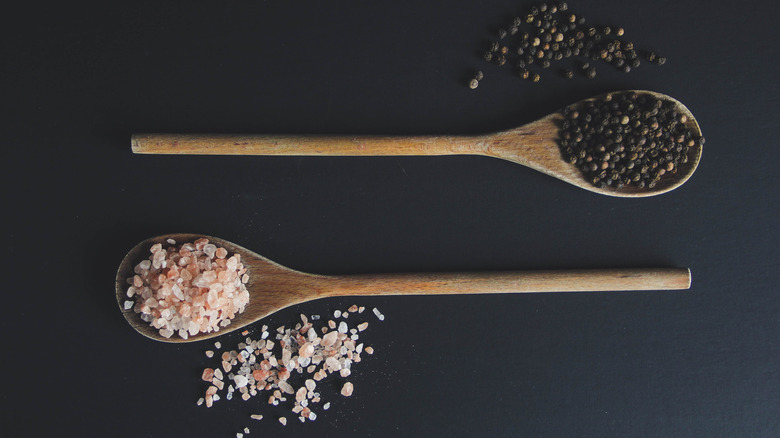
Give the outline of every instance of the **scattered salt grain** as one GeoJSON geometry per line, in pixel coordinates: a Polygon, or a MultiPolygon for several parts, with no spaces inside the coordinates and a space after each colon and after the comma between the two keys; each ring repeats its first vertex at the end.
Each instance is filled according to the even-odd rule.
{"type": "Polygon", "coordinates": [[[247,427],[244,428],[244,433],[247,434],[251,433],[250,432],[249,428],[247,427]]]}
{"type": "Polygon", "coordinates": [[[124,310],[129,310],[133,308],[135,302],[128,300],[124,302],[124,310]]]}
{"type": "MultiPolygon", "coordinates": [[[[313,316],[300,315],[300,322],[291,327],[279,326],[271,342],[265,325],[262,332],[263,339],[254,340],[250,337],[238,343],[236,349],[222,352],[219,356],[222,363],[222,371],[218,368],[204,372],[204,376],[211,384],[200,404],[204,403],[209,407],[220,398],[217,392],[228,386],[225,397],[231,401],[235,392],[245,401],[254,396],[266,394],[269,404],[278,406],[290,399],[292,413],[303,423],[307,418],[312,422],[318,417],[309,406],[320,406],[321,394],[316,391],[319,382],[332,374],[338,374],[344,380],[352,374],[352,365],[360,361],[361,352],[373,353],[372,349],[356,343],[357,333],[367,329],[369,323],[363,322],[350,330],[345,321],[322,321],[323,328],[310,322],[318,319],[313,316]],[[302,375],[302,379],[294,377],[296,373],[302,375]],[[330,332],[326,326],[334,327],[330,332]]],[[[343,396],[350,397],[354,390],[352,382],[345,382],[340,391],[343,396]]],[[[344,311],[340,311],[340,317],[345,318],[350,313],[360,312],[360,307],[352,306],[344,311]]],[[[259,420],[264,417],[259,414],[252,414],[251,419],[259,420]]],[[[279,422],[286,425],[288,418],[280,417],[279,422]]],[[[330,402],[323,404],[323,411],[330,408],[330,402]]],[[[243,434],[250,433],[247,427],[243,434]]],[[[218,355],[212,351],[212,356],[218,355]]]]}
{"type": "Polygon", "coordinates": [[[205,354],[208,358],[212,358],[214,356],[214,352],[211,350],[207,350],[206,352],[205,350],[205,354]]]}
{"type": "Polygon", "coordinates": [[[217,350],[221,349],[221,343],[218,341],[214,343],[214,345],[217,350]]]}
{"type": "Polygon", "coordinates": [[[339,310],[335,310],[333,314],[334,318],[339,318],[341,315],[343,313],[339,310]]]}
{"type": "Polygon", "coordinates": [[[377,308],[373,308],[373,312],[380,321],[384,320],[384,316],[377,308]]]}
{"type": "Polygon", "coordinates": [[[350,382],[346,382],[343,386],[341,390],[341,395],[348,397],[352,395],[353,391],[353,384],[350,382]]]}
{"type": "Polygon", "coordinates": [[[374,353],[374,349],[370,346],[367,347],[365,347],[364,351],[370,355],[372,355],[374,353]]]}
{"type": "Polygon", "coordinates": [[[202,397],[197,400],[197,406],[201,406],[204,402],[206,400],[202,397]]]}
{"type": "Polygon", "coordinates": [[[233,379],[236,386],[237,387],[239,388],[247,386],[248,380],[245,376],[241,375],[235,375],[233,379]]]}

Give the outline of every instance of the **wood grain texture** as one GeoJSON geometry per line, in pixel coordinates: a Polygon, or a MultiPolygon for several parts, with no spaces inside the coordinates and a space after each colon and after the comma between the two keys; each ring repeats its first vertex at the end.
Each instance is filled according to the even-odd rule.
{"type": "Polygon", "coordinates": [[[690,270],[677,268],[544,271],[426,273],[327,276],[301,272],[282,266],[247,249],[222,239],[194,234],[170,234],[145,240],[129,251],[117,271],[115,292],[118,304],[124,316],[133,328],[143,335],[155,340],[174,343],[195,341],[212,338],[248,325],[289,306],[326,297],[348,296],[481,294],[504,293],[670,290],[689,289],[691,280],[690,270]],[[174,239],[178,243],[191,242],[204,236],[216,245],[224,247],[231,253],[239,253],[249,275],[247,286],[251,298],[244,312],[238,315],[229,326],[217,332],[196,335],[185,340],[174,336],[169,339],[163,337],[131,309],[125,311],[122,304],[126,301],[127,279],[132,277],[134,266],[148,256],[152,245],[174,239]]]}
{"type": "MultiPolygon", "coordinates": [[[[579,169],[565,160],[559,148],[559,126],[563,117],[557,112],[536,121],[520,127],[490,134],[469,136],[381,136],[253,135],[183,134],[137,134],[132,136],[131,145],[133,152],[139,154],[249,155],[318,156],[387,156],[483,155],[515,162],[592,192],[619,197],[644,197],[657,195],[677,188],[690,178],[700,161],[702,148],[691,151],[688,163],[679,165],[677,174],[669,174],[660,180],[654,188],[637,188],[631,184],[619,189],[613,187],[597,188],[587,181],[579,169]]],[[[642,90],[628,90],[643,93],[649,93],[658,98],[671,101],[677,106],[677,111],[688,116],[687,126],[697,135],[701,135],[701,130],[693,115],[681,102],[663,94],[642,90]]],[[[603,96],[596,96],[585,101],[597,99],[603,96]]]]}

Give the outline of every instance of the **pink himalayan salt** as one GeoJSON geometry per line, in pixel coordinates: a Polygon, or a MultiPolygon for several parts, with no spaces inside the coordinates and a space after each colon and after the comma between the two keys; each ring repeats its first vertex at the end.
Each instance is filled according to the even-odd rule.
{"type": "Polygon", "coordinates": [[[353,384],[350,382],[346,382],[343,386],[341,390],[341,394],[346,397],[348,397],[352,395],[353,391],[353,384]]]}
{"type": "Polygon", "coordinates": [[[160,331],[161,335],[167,338],[176,333],[184,339],[202,332],[208,333],[227,326],[236,315],[244,310],[250,296],[244,284],[249,280],[238,253],[225,260],[228,251],[208,243],[208,239],[199,239],[194,242],[165,248],[159,243],[152,246],[150,258],[139,263],[134,270],[135,275],[129,280],[128,296],[136,296],[135,312],[141,314],[141,318],[160,331]]]}

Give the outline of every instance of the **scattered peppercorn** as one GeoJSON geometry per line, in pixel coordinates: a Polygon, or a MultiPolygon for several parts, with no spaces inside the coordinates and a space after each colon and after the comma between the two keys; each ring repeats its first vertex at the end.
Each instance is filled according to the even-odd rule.
{"type": "Polygon", "coordinates": [[[469,82],[469,88],[471,89],[475,89],[477,88],[479,84],[479,80],[475,78],[472,78],[469,82]]]}
{"type": "Polygon", "coordinates": [[[570,69],[566,69],[564,72],[564,77],[568,79],[572,79],[574,76],[574,74],[572,70],[570,69]]]}
{"type": "MultiPolygon", "coordinates": [[[[515,16],[504,26],[497,28],[496,35],[502,43],[492,41],[488,50],[483,55],[483,59],[499,66],[511,62],[521,70],[533,65],[546,68],[556,61],[562,61],[571,57],[583,57],[592,61],[601,61],[610,65],[619,71],[628,72],[639,67],[641,63],[633,42],[620,39],[625,35],[625,28],[611,26],[597,27],[586,25],[586,20],[582,15],[569,11],[569,5],[565,2],[543,2],[530,7],[526,14],[515,16]]],[[[659,56],[654,52],[644,52],[648,61],[656,65],[663,65],[667,59],[659,56]]],[[[583,69],[585,76],[591,79],[595,77],[595,68],[590,66],[583,69]]]]}

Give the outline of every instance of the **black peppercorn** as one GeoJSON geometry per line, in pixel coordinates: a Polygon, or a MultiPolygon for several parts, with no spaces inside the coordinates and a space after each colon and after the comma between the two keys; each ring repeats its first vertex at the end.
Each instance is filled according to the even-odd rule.
{"type": "Polygon", "coordinates": [[[595,67],[591,67],[586,70],[586,75],[588,79],[592,79],[596,77],[596,71],[595,67]]]}
{"type": "Polygon", "coordinates": [[[574,74],[572,70],[570,69],[568,69],[564,71],[564,77],[568,79],[570,79],[574,77],[574,74]]]}
{"type": "Polygon", "coordinates": [[[482,80],[484,76],[482,71],[478,70],[477,70],[474,75],[474,78],[479,81],[481,81],[482,80]]]}
{"type": "Polygon", "coordinates": [[[519,71],[519,76],[523,79],[529,79],[530,75],[530,71],[524,68],[521,68],[519,71]]]}
{"type": "Polygon", "coordinates": [[[469,85],[468,83],[470,89],[475,89],[478,87],[479,83],[478,79],[474,78],[473,78],[469,81],[469,85]]]}

